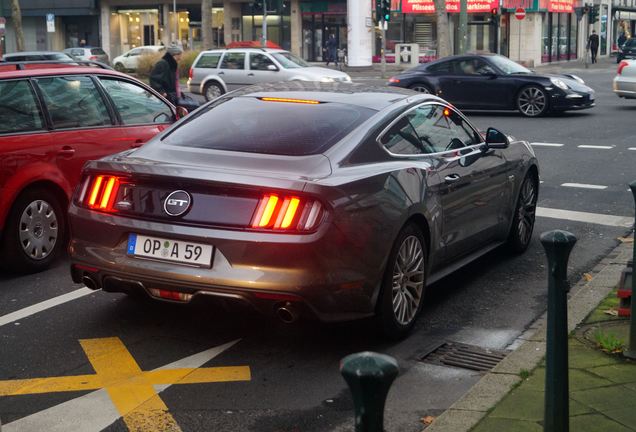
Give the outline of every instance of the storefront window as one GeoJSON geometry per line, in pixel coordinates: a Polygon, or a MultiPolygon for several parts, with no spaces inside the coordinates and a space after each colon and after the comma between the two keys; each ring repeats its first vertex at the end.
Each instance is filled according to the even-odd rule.
{"type": "Polygon", "coordinates": [[[605,4],[601,6],[600,23],[600,54],[608,54],[607,49],[607,45],[608,28],[607,24],[608,20],[608,5],[605,4]]]}
{"type": "Polygon", "coordinates": [[[551,18],[552,14],[548,13],[543,15],[542,32],[542,63],[550,62],[550,45],[551,47],[550,38],[551,18]]]}
{"type": "Polygon", "coordinates": [[[551,43],[550,50],[550,61],[556,61],[558,58],[558,43],[559,27],[558,14],[551,13],[551,28],[550,39],[551,43]]]}
{"type": "Polygon", "coordinates": [[[128,51],[133,48],[145,45],[157,45],[159,37],[158,32],[159,25],[158,20],[158,9],[148,9],[146,10],[119,10],[117,14],[111,16],[111,35],[114,29],[118,27],[119,33],[119,37],[114,39],[119,39],[122,52],[128,51]],[[114,20],[118,21],[119,26],[112,26],[114,20]]]}
{"type": "Polygon", "coordinates": [[[569,50],[569,59],[571,60],[577,58],[577,21],[576,14],[570,14],[570,36],[569,45],[570,49],[569,50]]]}
{"type": "Polygon", "coordinates": [[[568,51],[569,47],[568,40],[569,32],[568,28],[569,22],[569,14],[564,13],[560,13],[558,16],[559,27],[558,40],[558,60],[569,60],[569,55],[568,51]]]}

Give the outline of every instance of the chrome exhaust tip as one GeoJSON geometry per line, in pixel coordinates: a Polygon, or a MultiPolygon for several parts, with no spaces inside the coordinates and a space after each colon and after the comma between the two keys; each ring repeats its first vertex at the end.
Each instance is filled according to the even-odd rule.
{"type": "Polygon", "coordinates": [[[98,289],[97,282],[90,276],[83,276],[82,279],[82,281],[86,287],[93,290],[97,290],[98,289]]]}
{"type": "Polygon", "coordinates": [[[276,309],[276,316],[283,322],[287,324],[293,323],[297,320],[299,316],[296,308],[291,302],[287,302],[276,309]]]}

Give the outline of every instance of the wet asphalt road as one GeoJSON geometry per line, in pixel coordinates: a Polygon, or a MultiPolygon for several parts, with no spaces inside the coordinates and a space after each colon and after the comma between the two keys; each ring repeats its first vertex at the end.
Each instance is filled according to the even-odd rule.
{"type": "MultiPolygon", "coordinates": [[[[421,317],[412,336],[397,344],[375,339],[370,321],[324,326],[309,321],[291,327],[253,314],[249,311],[207,300],[184,306],[165,304],[97,292],[0,327],[0,380],[63,376],[95,373],[78,340],[118,337],[144,372],[238,339],[237,343],[206,363],[205,367],[228,366],[250,366],[251,381],[174,385],[161,393],[161,398],[183,431],[312,431],[353,430],[352,400],[338,370],[339,359],[352,352],[374,350],[395,356],[402,371],[391,391],[387,405],[387,431],[421,431],[420,417],[440,414],[481,377],[476,371],[427,364],[418,360],[433,347],[445,341],[463,342],[487,348],[506,349],[546,308],[545,258],[537,234],[552,229],[568,229],[579,238],[570,260],[571,281],[576,281],[618,243],[616,238],[628,234],[627,228],[539,217],[530,249],[523,256],[511,257],[503,251],[495,251],[432,287],[421,317]]],[[[634,167],[636,151],[631,150],[636,102],[617,99],[610,90],[614,67],[605,71],[577,71],[597,93],[596,109],[537,119],[525,119],[516,114],[467,113],[480,130],[491,126],[530,142],[565,144],[561,147],[535,147],[542,168],[539,207],[632,217],[634,205],[626,184],[636,178],[634,167]],[[602,190],[563,187],[564,182],[608,186],[602,190]],[[578,145],[608,145],[611,149],[583,149],[578,145]]],[[[0,274],[0,317],[81,287],[70,282],[67,261],[61,261],[48,272],[27,276],[0,274]]],[[[4,430],[31,430],[24,419],[37,418],[58,422],[51,409],[89,394],[89,390],[0,397],[0,418],[4,430]]],[[[80,422],[87,412],[72,407],[62,413],[80,422]]],[[[112,421],[105,431],[128,430],[121,419],[112,421]]]]}

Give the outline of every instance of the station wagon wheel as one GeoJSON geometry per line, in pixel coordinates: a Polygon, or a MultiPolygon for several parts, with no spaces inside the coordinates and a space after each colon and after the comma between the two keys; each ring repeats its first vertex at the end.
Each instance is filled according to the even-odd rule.
{"type": "Polygon", "coordinates": [[[516,253],[520,253],[525,251],[529,245],[532,237],[536,214],[536,207],[538,195],[537,184],[537,180],[533,174],[528,174],[522,183],[514,212],[511,229],[508,240],[508,244],[511,250],[516,253]]]}
{"type": "Polygon", "coordinates": [[[423,235],[420,229],[414,224],[408,224],[399,234],[393,246],[388,260],[378,307],[378,319],[384,334],[393,339],[398,339],[406,336],[413,326],[422,307],[425,287],[427,260],[427,250],[423,235]]]}
{"type": "Polygon", "coordinates": [[[431,89],[428,85],[420,83],[417,83],[410,86],[409,89],[411,89],[418,92],[426,94],[431,94],[433,93],[431,89]]]}
{"type": "Polygon", "coordinates": [[[64,247],[66,227],[65,218],[59,198],[48,190],[33,189],[25,192],[15,202],[10,212],[5,229],[6,238],[2,246],[2,254],[4,263],[9,270],[27,273],[32,273],[46,269],[64,247]]]}
{"type": "Polygon", "coordinates": [[[545,90],[537,86],[529,86],[522,89],[517,96],[517,106],[522,115],[529,117],[537,117],[542,115],[547,111],[548,105],[548,98],[545,90]]]}
{"type": "Polygon", "coordinates": [[[123,72],[125,71],[125,68],[123,64],[119,62],[117,63],[116,63],[114,67],[116,71],[123,72]]]}
{"type": "Polygon", "coordinates": [[[214,99],[224,94],[224,90],[223,89],[218,83],[210,82],[205,85],[203,93],[206,100],[209,101],[214,99]]]}

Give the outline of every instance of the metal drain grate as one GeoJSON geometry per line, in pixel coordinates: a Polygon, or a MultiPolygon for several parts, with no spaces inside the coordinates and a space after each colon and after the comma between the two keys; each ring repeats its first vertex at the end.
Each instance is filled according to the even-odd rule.
{"type": "Polygon", "coordinates": [[[508,353],[508,351],[503,351],[486,349],[476,346],[454,342],[445,342],[419,360],[428,363],[458,367],[478,371],[488,371],[495,367],[508,353]]]}

